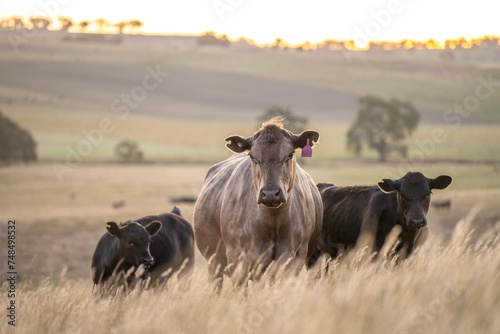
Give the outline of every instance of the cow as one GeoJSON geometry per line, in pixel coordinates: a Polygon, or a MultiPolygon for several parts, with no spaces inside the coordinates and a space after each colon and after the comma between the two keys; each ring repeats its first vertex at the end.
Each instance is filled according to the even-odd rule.
{"type": "Polygon", "coordinates": [[[191,225],[181,216],[178,208],[174,207],[171,213],[147,216],[120,224],[113,222],[107,222],[107,232],[100,239],[92,257],[91,272],[92,280],[95,286],[105,282],[114,276],[119,280],[128,274],[126,281],[130,285],[135,277],[134,273],[138,268],[142,269],[136,273],[143,280],[149,277],[154,284],[158,284],[164,282],[174,273],[178,271],[180,276],[185,276],[191,272],[194,264],[194,234],[191,225]]]}
{"type": "Polygon", "coordinates": [[[380,251],[388,235],[397,224],[402,228],[398,237],[399,241],[394,251],[395,253],[404,252],[409,255],[413,252],[415,245],[424,242],[428,233],[426,217],[433,189],[446,189],[452,181],[451,176],[441,175],[434,179],[429,179],[419,172],[410,172],[398,180],[385,179],[374,186],[345,186],[341,187],[326,183],[321,183],[317,185],[321,193],[324,206],[324,212],[322,230],[319,242],[318,252],[309,260],[308,265],[311,266],[319,256],[319,253],[327,253],[333,258],[337,257],[339,249],[349,249],[354,247],[362,234],[366,233],[373,238],[375,251],[380,251]]]}
{"type": "Polygon", "coordinates": [[[257,132],[246,138],[236,135],[226,138],[226,147],[236,153],[227,159],[211,167],[207,173],[202,189],[195,204],[193,221],[197,246],[201,253],[209,263],[209,275],[216,289],[221,289],[224,272],[231,277],[236,286],[241,286],[249,279],[258,278],[273,261],[277,268],[284,268],[296,273],[301,270],[309,256],[314,252],[322,221],[323,208],[320,194],[313,180],[296,162],[295,151],[308,145],[312,147],[319,139],[319,133],[311,130],[305,131],[297,135],[285,129],[281,118],[275,118],[264,123],[257,132]]]}

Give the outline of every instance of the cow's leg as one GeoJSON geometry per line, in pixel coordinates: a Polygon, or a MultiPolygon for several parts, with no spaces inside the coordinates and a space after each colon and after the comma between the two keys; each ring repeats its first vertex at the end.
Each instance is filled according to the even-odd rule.
{"type": "Polygon", "coordinates": [[[235,286],[241,286],[245,284],[249,278],[249,274],[251,266],[249,265],[247,255],[240,248],[236,247],[228,248],[226,253],[228,264],[227,269],[230,276],[235,286]]]}
{"type": "Polygon", "coordinates": [[[222,287],[223,273],[227,265],[224,244],[219,235],[207,229],[201,233],[195,233],[197,245],[202,255],[208,261],[208,267],[209,281],[214,287],[215,292],[219,293],[222,287]]]}
{"type": "Polygon", "coordinates": [[[228,249],[227,256],[229,265],[228,270],[235,286],[244,286],[250,280],[258,280],[271,262],[273,258],[274,247],[272,243],[264,242],[257,243],[255,242],[245,251],[236,247],[228,249]]]}
{"type": "Polygon", "coordinates": [[[275,255],[276,261],[276,267],[273,271],[273,275],[280,271],[285,271],[293,274],[298,275],[306,263],[309,250],[309,235],[290,233],[293,231],[282,231],[286,233],[283,233],[279,236],[278,236],[275,255]]]}
{"type": "Polygon", "coordinates": [[[221,238],[214,249],[211,249],[209,253],[213,255],[210,257],[205,256],[208,262],[209,280],[213,286],[214,290],[217,294],[221,291],[222,287],[224,270],[227,268],[226,251],[221,238]]]}
{"type": "Polygon", "coordinates": [[[277,252],[276,269],[279,270],[284,270],[298,276],[307,261],[307,257],[308,249],[307,245],[301,245],[298,249],[290,248],[281,252],[277,252]]]}

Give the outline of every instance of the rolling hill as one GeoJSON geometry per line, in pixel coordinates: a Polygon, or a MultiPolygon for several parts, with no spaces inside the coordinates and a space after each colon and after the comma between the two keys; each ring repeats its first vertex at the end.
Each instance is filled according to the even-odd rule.
{"type": "Polygon", "coordinates": [[[496,127],[500,122],[500,66],[498,49],[455,50],[453,60],[443,57],[444,50],[375,52],[289,51],[243,47],[235,44],[228,47],[198,46],[194,37],[177,37],[125,35],[121,44],[103,42],[103,38],[64,41],[65,35],[57,32],[46,32],[28,40],[15,51],[10,44],[8,32],[0,33],[0,110],[34,133],[42,160],[64,159],[68,149],[86,139],[82,132],[98,129],[102,119],[111,119],[114,130],[105,136],[89,155],[93,160],[108,159],[113,156],[113,146],[121,139],[138,140],[149,158],[164,160],[197,161],[213,161],[226,155],[222,139],[239,129],[244,134],[255,128],[257,117],[271,105],[288,105],[295,113],[309,117],[310,124],[330,133],[325,156],[345,159],[353,156],[345,153],[344,132],[355,116],[358,96],[369,93],[389,98],[393,97],[412,101],[422,114],[423,136],[428,136],[430,129],[437,126],[445,128],[458,142],[448,142],[438,148],[441,158],[465,158],[468,154],[474,159],[499,159],[494,143],[498,137],[496,127]],[[472,147],[472,151],[461,152],[458,145],[472,147]],[[468,133],[471,137],[465,138],[459,133],[468,133]],[[476,97],[479,86],[481,100],[476,97]]]}

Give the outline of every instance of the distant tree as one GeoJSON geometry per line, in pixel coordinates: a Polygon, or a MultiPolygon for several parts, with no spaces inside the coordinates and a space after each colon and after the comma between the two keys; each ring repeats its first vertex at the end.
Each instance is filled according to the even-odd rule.
{"type": "Polygon", "coordinates": [[[61,26],[61,31],[68,31],[74,24],[73,20],[71,18],[67,17],[58,17],[59,22],[60,20],[61,26]]]}
{"type": "Polygon", "coordinates": [[[428,39],[425,44],[426,44],[427,49],[439,49],[439,44],[433,39],[428,39]]]}
{"type": "Polygon", "coordinates": [[[259,125],[268,120],[272,118],[279,116],[285,118],[285,127],[294,133],[299,133],[305,130],[308,122],[308,118],[295,115],[289,107],[280,106],[274,105],[276,106],[272,106],[265,111],[263,115],[258,118],[259,125]]]}
{"type": "Polygon", "coordinates": [[[99,18],[94,21],[94,22],[97,26],[99,31],[101,32],[105,29],[104,28],[109,26],[109,24],[107,20],[103,18],[99,18]]]}
{"type": "Polygon", "coordinates": [[[308,41],[307,41],[303,43],[298,46],[297,50],[304,51],[311,51],[313,48],[310,42],[308,41]]]}
{"type": "Polygon", "coordinates": [[[143,152],[139,147],[138,143],[133,141],[127,140],[121,140],[115,147],[115,152],[119,159],[124,162],[139,162],[143,160],[143,152]]]}
{"type": "Polygon", "coordinates": [[[129,23],[124,21],[120,21],[122,22],[118,22],[113,25],[118,28],[118,30],[119,34],[123,34],[124,29],[128,26],[129,26],[129,23]]]}
{"type": "Polygon", "coordinates": [[[25,23],[22,17],[18,16],[13,16],[11,17],[2,19],[0,22],[0,28],[5,29],[21,30],[21,29],[25,28],[25,23]]]}
{"type": "Polygon", "coordinates": [[[444,45],[446,50],[447,49],[456,49],[457,45],[457,41],[453,40],[445,40],[444,45]]]}
{"type": "Polygon", "coordinates": [[[49,26],[50,26],[52,22],[50,18],[46,17],[31,17],[29,20],[32,25],[34,29],[45,30],[47,30],[49,26]]]}
{"type": "Polygon", "coordinates": [[[136,31],[136,32],[143,26],[143,22],[135,19],[136,20],[130,20],[128,23],[128,27],[129,25],[131,29],[136,31]]]}
{"type": "Polygon", "coordinates": [[[37,161],[36,143],[31,134],[26,130],[22,129],[14,122],[0,112],[0,163],[26,162],[37,161]]]}
{"type": "Polygon", "coordinates": [[[23,18],[21,17],[14,17],[13,20],[14,21],[13,24],[15,30],[20,30],[24,28],[25,28],[25,24],[23,18]]]}
{"type": "Polygon", "coordinates": [[[83,33],[90,24],[90,22],[86,20],[84,20],[80,22],[79,21],[78,25],[80,28],[83,33]]]}
{"type": "Polygon", "coordinates": [[[274,42],[273,41],[272,47],[276,49],[285,49],[286,47],[286,42],[281,38],[277,37],[274,42]]]}
{"type": "Polygon", "coordinates": [[[380,162],[385,162],[389,153],[395,151],[406,157],[407,151],[407,147],[404,142],[405,138],[411,134],[416,128],[420,119],[420,115],[410,102],[401,101],[397,99],[387,101],[379,97],[368,95],[359,98],[359,108],[357,117],[347,133],[347,149],[353,151],[358,155],[362,153],[363,144],[367,145],[369,149],[374,149],[378,151],[380,162]]]}

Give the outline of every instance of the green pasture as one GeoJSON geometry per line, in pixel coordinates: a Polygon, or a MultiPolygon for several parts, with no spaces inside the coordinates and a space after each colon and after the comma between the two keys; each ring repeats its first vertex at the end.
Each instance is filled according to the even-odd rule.
{"type": "MultiPolygon", "coordinates": [[[[224,138],[234,134],[245,136],[251,135],[258,127],[257,122],[241,123],[232,122],[170,119],[162,117],[131,115],[122,121],[115,115],[73,112],[73,113],[24,111],[6,114],[33,132],[38,145],[39,158],[43,161],[65,160],[69,152],[81,150],[84,162],[116,161],[114,147],[118,141],[126,139],[136,141],[143,151],[147,162],[204,162],[213,163],[227,157],[231,152],[225,148],[224,138]],[[112,125],[112,131],[105,133],[101,131],[100,124],[105,117],[112,125]],[[94,140],[92,144],[85,133],[90,134],[94,140]],[[86,154],[90,142],[90,152],[86,154]]],[[[479,163],[500,161],[500,134],[499,127],[495,125],[464,125],[456,127],[440,124],[422,124],[408,141],[409,148],[408,157],[390,156],[391,161],[402,164],[418,165],[427,162],[450,161],[479,163]]],[[[349,125],[335,124],[313,124],[308,127],[318,130],[321,135],[320,141],[315,149],[312,163],[332,163],[339,160],[361,159],[365,161],[377,161],[376,152],[364,150],[362,156],[358,157],[346,150],[346,132],[349,125]]]]}

